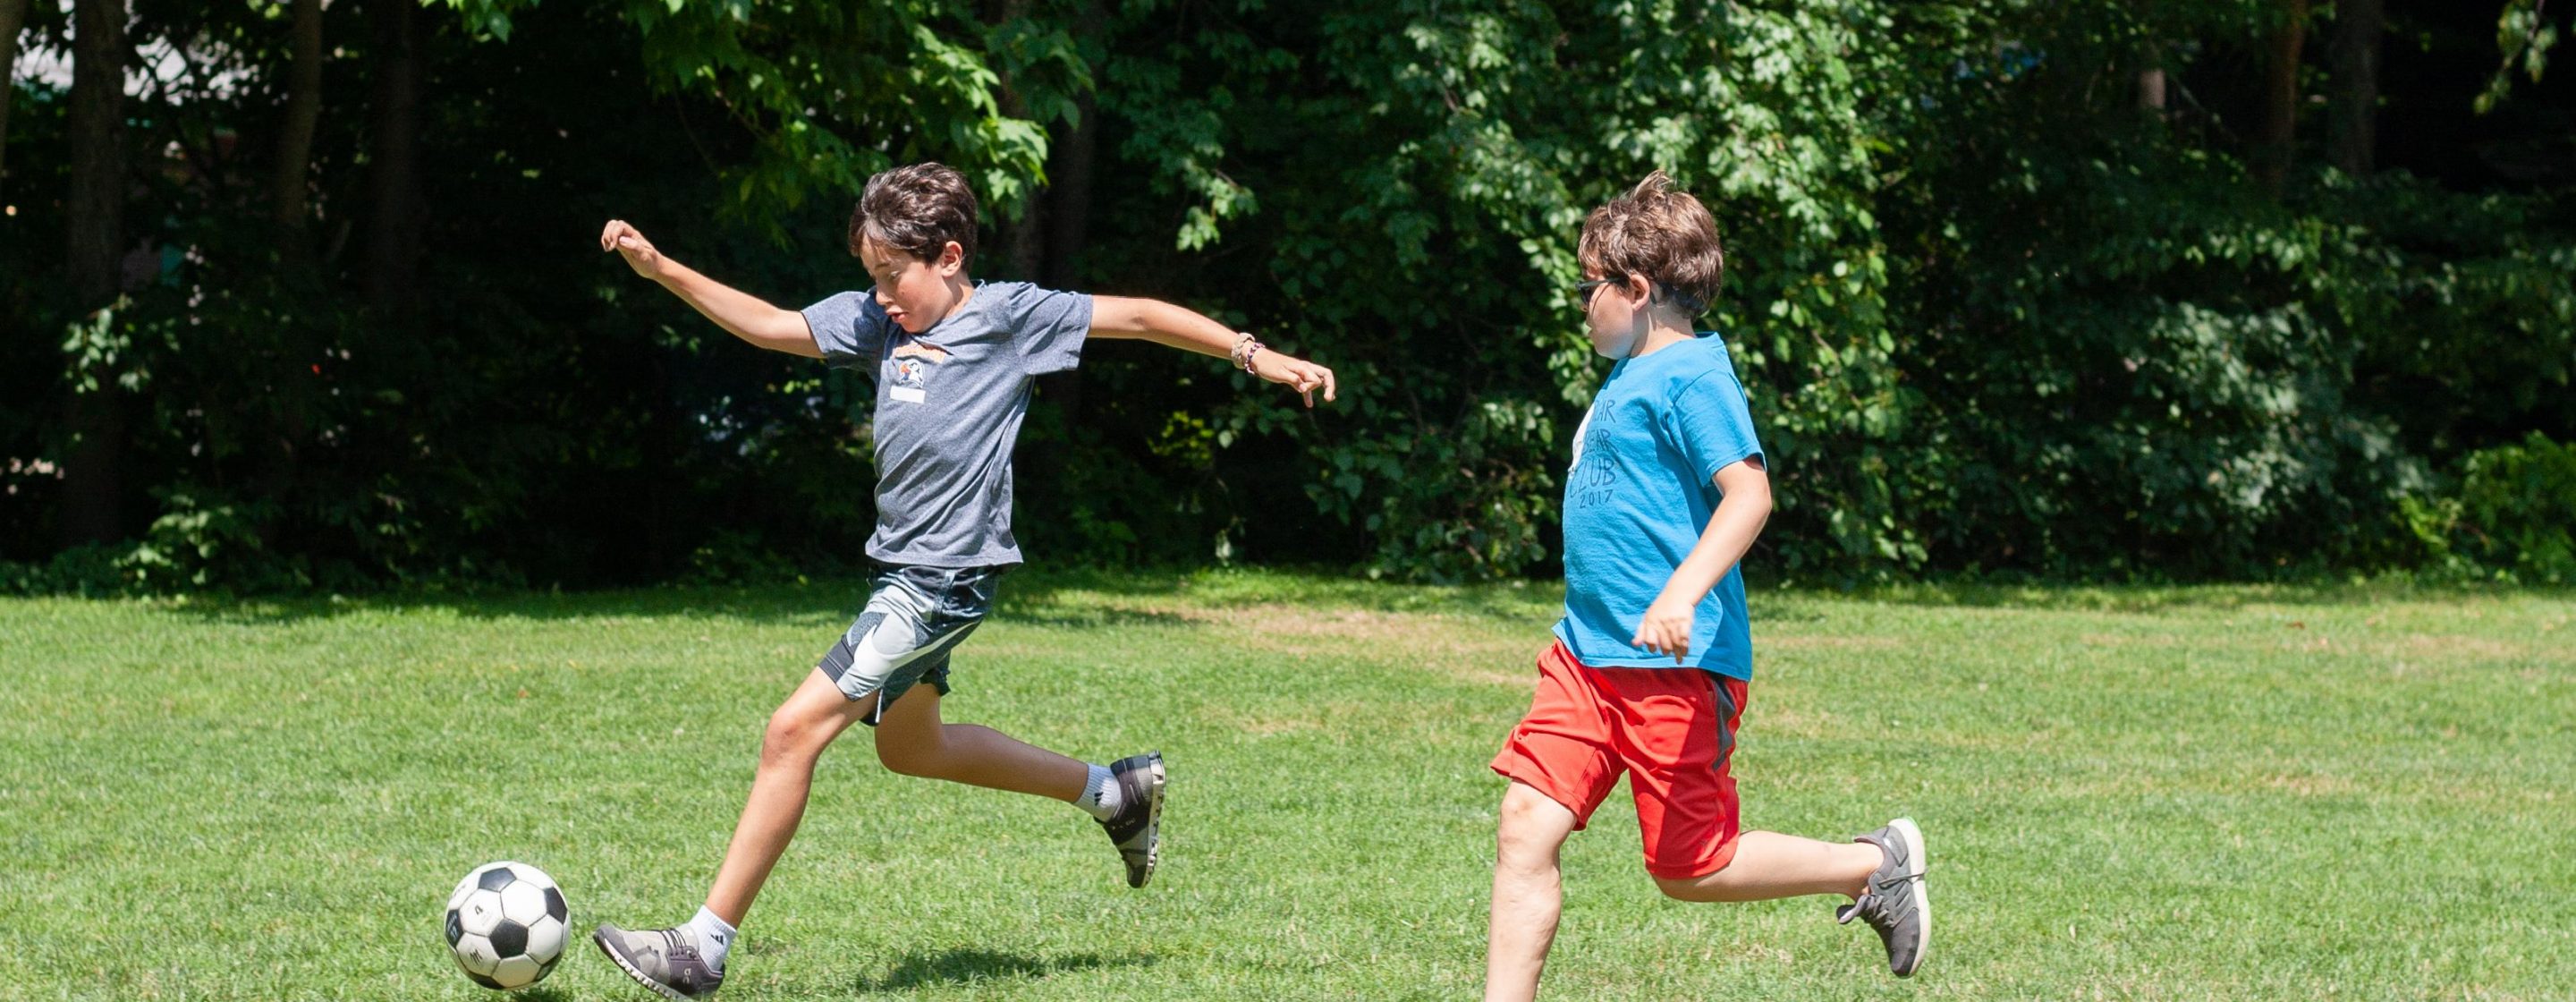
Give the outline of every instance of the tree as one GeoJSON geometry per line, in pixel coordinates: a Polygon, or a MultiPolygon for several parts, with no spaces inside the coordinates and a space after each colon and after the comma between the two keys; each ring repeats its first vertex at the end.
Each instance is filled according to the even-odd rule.
{"type": "Polygon", "coordinates": [[[17,38],[25,22],[29,0],[0,0],[0,188],[4,188],[9,116],[14,102],[14,70],[17,51],[17,38]]]}
{"type": "Polygon", "coordinates": [[[2309,16],[2309,0],[2280,0],[2269,39],[2262,104],[2263,116],[2254,152],[2255,173],[2268,190],[2279,193],[2293,158],[2299,98],[2299,72],[2309,16]]]}
{"type": "Polygon", "coordinates": [[[277,227],[280,253],[291,261],[303,261],[309,254],[304,231],[314,135],[322,104],[323,37],[321,0],[290,0],[291,53],[287,96],[277,142],[271,194],[272,217],[277,227]]]}
{"type": "MultiPolygon", "coordinates": [[[[127,51],[125,0],[78,0],[74,13],[74,79],[68,112],[70,186],[66,201],[67,232],[65,270],[75,311],[88,312],[106,308],[118,294],[123,208],[127,192],[124,151],[123,77],[127,51]]],[[[76,352],[73,365],[83,369],[65,408],[72,442],[65,466],[61,524],[68,543],[113,541],[122,535],[124,404],[111,373],[101,371],[92,357],[76,352]]]]}
{"type": "Polygon", "coordinates": [[[2382,40],[2386,30],[2383,0],[2336,0],[2336,24],[2330,44],[2329,160],[2341,171],[2356,176],[2369,174],[2374,167],[2382,40]]]}
{"type": "Polygon", "coordinates": [[[369,63],[375,77],[370,102],[368,212],[363,284],[366,301],[382,322],[400,322],[412,302],[419,251],[416,224],[420,202],[418,168],[421,56],[417,32],[419,0],[367,0],[375,52],[369,63]]]}

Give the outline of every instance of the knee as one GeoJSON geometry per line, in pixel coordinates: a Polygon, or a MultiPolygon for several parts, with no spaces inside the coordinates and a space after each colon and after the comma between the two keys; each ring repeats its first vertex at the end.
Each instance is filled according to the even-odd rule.
{"type": "Polygon", "coordinates": [[[827,729],[818,722],[805,719],[782,707],[770,719],[764,732],[761,751],[761,766],[768,767],[809,763],[819,756],[827,729]]]}
{"type": "Polygon", "coordinates": [[[1564,839],[1550,827],[1542,823],[1536,812],[1508,803],[1504,809],[1497,837],[1497,867],[1506,871],[1522,875],[1540,875],[1555,872],[1558,862],[1558,851],[1564,839]]]}
{"type": "Polygon", "coordinates": [[[1511,876],[1534,879],[1552,877],[1558,870],[1557,846],[1533,839],[1516,838],[1508,835],[1498,839],[1496,865],[1498,870],[1511,876]]]}

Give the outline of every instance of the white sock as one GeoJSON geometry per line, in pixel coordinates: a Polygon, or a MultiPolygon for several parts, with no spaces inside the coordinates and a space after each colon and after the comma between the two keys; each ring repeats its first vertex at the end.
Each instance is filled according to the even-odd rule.
{"type": "Polygon", "coordinates": [[[703,906],[685,927],[692,934],[699,948],[703,960],[709,968],[721,974],[725,965],[728,952],[737,934],[737,929],[703,906]]]}
{"type": "Polygon", "coordinates": [[[1083,794],[1074,801],[1075,805],[1104,823],[1114,817],[1123,806],[1123,791],[1106,765],[1087,764],[1089,776],[1083,794]]]}

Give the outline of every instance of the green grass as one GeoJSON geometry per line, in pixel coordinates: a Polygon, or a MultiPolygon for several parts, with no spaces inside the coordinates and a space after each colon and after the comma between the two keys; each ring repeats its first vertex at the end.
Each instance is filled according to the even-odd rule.
{"type": "MultiPolygon", "coordinates": [[[[1567,847],[1568,910],[1548,982],[1559,999],[2569,999],[2576,976],[2576,601],[2565,594],[2327,587],[2133,590],[1910,589],[1852,596],[1765,592],[1753,598],[1759,668],[1736,765],[1748,826],[1835,838],[1911,813],[1928,833],[1939,938],[1921,975],[1896,983],[1866,929],[1832,925],[1824,899],[1727,906],[1668,903],[1651,890],[1624,794],[1567,847]]],[[[537,862],[564,884],[577,924],[676,922],[695,909],[740,807],[764,719],[855,609],[850,585],[764,589],[282,603],[0,601],[0,997],[120,999],[486,998],[453,970],[438,934],[439,906],[458,875],[490,858],[537,862]]],[[[1521,709],[1557,595],[1543,586],[1429,590],[1257,573],[1186,578],[1026,575],[1006,582],[1001,612],[961,653],[948,715],[1094,760],[1160,747],[1173,773],[1165,867],[1149,891],[1129,892],[1094,825],[1065,805],[890,775],[861,738],[826,755],[805,827],[752,915],[723,998],[1464,999],[1479,985],[1497,781],[1483,765],[1521,709]]],[[[579,941],[536,999],[647,999],[579,941]]]]}

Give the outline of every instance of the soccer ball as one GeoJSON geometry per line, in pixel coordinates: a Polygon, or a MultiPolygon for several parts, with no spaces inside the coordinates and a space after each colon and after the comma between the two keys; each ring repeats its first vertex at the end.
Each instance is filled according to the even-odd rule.
{"type": "Polygon", "coordinates": [[[549,875],[523,862],[503,861],[478,866],[460,881],[447,903],[444,924],[445,939],[467,977],[486,988],[510,991],[541,981],[561,957],[568,939],[568,909],[563,895],[549,875]]]}

